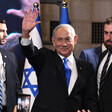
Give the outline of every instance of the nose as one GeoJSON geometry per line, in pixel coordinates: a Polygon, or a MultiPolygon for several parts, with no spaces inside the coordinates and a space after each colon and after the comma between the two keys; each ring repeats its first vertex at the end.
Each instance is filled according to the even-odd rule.
{"type": "Polygon", "coordinates": [[[4,37],[7,37],[7,32],[5,30],[4,35],[4,37]]]}
{"type": "Polygon", "coordinates": [[[63,39],[62,44],[64,46],[68,45],[66,44],[66,40],[64,39],[63,39]]]}

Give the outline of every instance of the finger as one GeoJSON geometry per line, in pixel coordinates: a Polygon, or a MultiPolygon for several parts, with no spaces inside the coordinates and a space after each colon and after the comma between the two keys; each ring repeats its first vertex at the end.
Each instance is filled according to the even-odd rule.
{"type": "Polygon", "coordinates": [[[33,16],[32,16],[36,21],[36,19],[39,14],[39,10],[38,12],[36,8],[33,13],[33,16]]]}
{"type": "Polygon", "coordinates": [[[29,12],[25,11],[25,14],[23,20],[25,20],[27,16],[27,13],[29,12]]]}
{"type": "Polygon", "coordinates": [[[87,110],[87,112],[92,112],[89,110],[87,110]]]}
{"type": "Polygon", "coordinates": [[[41,21],[37,21],[35,24],[35,26],[39,24],[40,22],[41,24],[41,21]]]}
{"type": "Polygon", "coordinates": [[[31,7],[27,16],[31,16],[32,14],[33,9],[31,7]]]}
{"type": "Polygon", "coordinates": [[[77,112],[82,112],[79,110],[77,110],[77,112]]]}
{"type": "Polygon", "coordinates": [[[82,112],[86,112],[83,108],[82,112]]]}

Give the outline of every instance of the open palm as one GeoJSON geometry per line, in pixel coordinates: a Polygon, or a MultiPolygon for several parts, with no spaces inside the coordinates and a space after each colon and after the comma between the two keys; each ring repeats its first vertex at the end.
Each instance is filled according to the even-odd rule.
{"type": "Polygon", "coordinates": [[[37,17],[39,13],[36,8],[34,11],[31,9],[30,10],[28,13],[27,10],[23,19],[22,26],[22,33],[24,33],[29,34],[30,32],[36,25],[40,23],[40,21],[35,22],[37,17]]]}

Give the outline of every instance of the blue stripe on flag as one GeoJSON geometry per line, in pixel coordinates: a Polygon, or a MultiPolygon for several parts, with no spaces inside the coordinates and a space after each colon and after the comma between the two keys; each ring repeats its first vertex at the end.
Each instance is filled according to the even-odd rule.
{"type": "MultiPolygon", "coordinates": [[[[40,22],[36,27],[39,33],[41,39],[42,36],[41,35],[41,27],[40,22]]],[[[36,20],[36,21],[40,21],[40,12],[36,20]]]]}

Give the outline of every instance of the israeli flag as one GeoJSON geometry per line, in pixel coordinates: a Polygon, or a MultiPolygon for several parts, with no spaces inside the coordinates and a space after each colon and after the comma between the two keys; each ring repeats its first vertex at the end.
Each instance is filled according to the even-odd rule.
{"type": "MultiPolygon", "coordinates": [[[[25,59],[24,73],[23,74],[22,89],[24,94],[30,94],[31,96],[31,100],[30,111],[28,112],[30,112],[35,98],[38,93],[38,84],[37,80],[36,73],[33,68],[29,63],[27,59],[25,59]]],[[[40,23],[31,31],[30,35],[32,38],[32,40],[35,46],[38,46],[36,47],[40,48],[42,47],[41,34],[41,28],[40,23]]],[[[36,20],[36,21],[40,21],[40,14],[39,14],[36,20]]]]}

